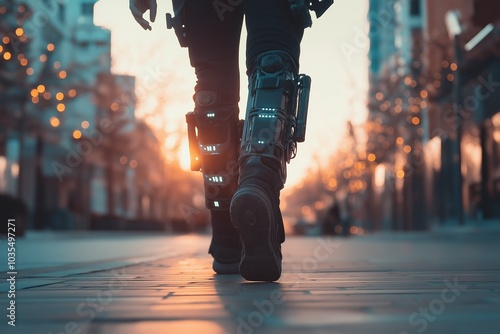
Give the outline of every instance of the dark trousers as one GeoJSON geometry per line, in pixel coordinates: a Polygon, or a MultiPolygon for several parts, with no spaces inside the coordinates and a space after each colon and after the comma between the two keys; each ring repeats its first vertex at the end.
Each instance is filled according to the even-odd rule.
{"type": "Polygon", "coordinates": [[[272,50],[280,50],[289,53],[299,65],[300,44],[303,34],[303,29],[294,20],[287,0],[186,0],[185,19],[189,43],[188,47],[191,65],[195,68],[197,79],[195,91],[204,90],[215,90],[221,98],[220,102],[224,105],[235,106],[239,101],[239,81],[238,54],[242,24],[244,16],[248,34],[247,38],[246,59],[247,73],[251,72],[254,63],[259,54],[272,50]]]}

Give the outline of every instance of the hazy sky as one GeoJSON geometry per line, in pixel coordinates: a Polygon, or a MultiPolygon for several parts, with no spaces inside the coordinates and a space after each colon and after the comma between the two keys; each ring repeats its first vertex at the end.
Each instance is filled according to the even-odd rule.
{"type": "MultiPolygon", "coordinates": [[[[308,124],[305,143],[299,144],[297,158],[289,165],[288,185],[297,183],[310,167],[315,168],[316,161],[325,161],[329,154],[342,144],[346,121],[351,120],[355,123],[361,123],[366,116],[367,69],[368,65],[367,54],[369,47],[366,36],[368,29],[367,20],[368,0],[336,0],[334,5],[319,20],[315,20],[312,28],[306,30],[302,45],[301,72],[312,76],[312,88],[310,100],[308,124]]],[[[112,30],[112,46],[113,68],[114,73],[133,75],[137,77],[137,91],[141,101],[136,113],[138,117],[149,112],[154,103],[153,99],[162,94],[168,102],[161,119],[157,121],[173,129],[184,129],[184,114],[193,108],[192,97],[195,77],[187,56],[187,50],[180,47],[173,31],[166,30],[164,13],[171,12],[171,0],[159,1],[158,16],[152,31],[145,31],[135,22],[128,9],[128,0],[101,0],[96,4],[95,23],[112,30]]],[[[245,111],[247,80],[243,74],[241,88],[240,117],[244,117],[245,111]]],[[[241,73],[245,73],[244,58],[245,32],[243,32],[240,59],[241,73]]],[[[185,167],[187,162],[187,138],[183,132],[183,158],[185,167]]]]}

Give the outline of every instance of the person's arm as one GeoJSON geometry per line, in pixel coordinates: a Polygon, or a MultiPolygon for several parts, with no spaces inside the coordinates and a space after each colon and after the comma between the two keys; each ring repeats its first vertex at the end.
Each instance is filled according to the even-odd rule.
{"type": "Polygon", "coordinates": [[[156,0],[130,0],[129,5],[130,3],[130,9],[136,21],[146,30],[151,30],[152,28],[150,24],[147,20],[143,18],[144,13],[148,10],[150,11],[150,19],[151,23],[155,21],[156,16],[157,12],[157,4],[156,0]]]}

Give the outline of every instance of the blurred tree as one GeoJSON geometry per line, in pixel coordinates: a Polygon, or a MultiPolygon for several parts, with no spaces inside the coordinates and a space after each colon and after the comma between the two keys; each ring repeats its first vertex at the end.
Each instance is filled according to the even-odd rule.
{"type": "Polygon", "coordinates": [[[98,74],[96,86],[94,93],[95,99],[95,103],[98,109],[98,131],[104,135],[102,144],[97,147],[105,164],[107,209],[108,215],[113,216],[116,214],[117,188],[126,189],[123,183],[125,179],[124,174],[125,172],[123,164],[119,164],[120,157],[130,155],[134,153],[131,149],[133,141],[133,126],[134,118],[129,116],[126,111],[128,107],[135,106],[135,97],[127,95],[119,84],[115,75],[103,72],[98,74]],[[122,182],[118,188],[116,182],[122,182]]]}
{"type": "MultiPolygon", "coordinates": [[[[31,10],[26,4],[19,4],[13,0],[7,0],[0,4],[0,119],[0,142],[5,144],[8,134],[13,131],[18,133],[21,157],[24,146],[24,135],[26,124],[26,105],[32,84],[29,79],[30,71],[28,65],[28,60],[25,56],[29,48],[31,42],[26,36],[23,27],[31,15],[31,10]]],[[[23,171],[21,158],[19,161],[18,187],[17,196],[22,198],[22,192],[23,186],[22,181],[23,171]]],[[[2,147],[2,151],[6,148],[2,147]]]]}

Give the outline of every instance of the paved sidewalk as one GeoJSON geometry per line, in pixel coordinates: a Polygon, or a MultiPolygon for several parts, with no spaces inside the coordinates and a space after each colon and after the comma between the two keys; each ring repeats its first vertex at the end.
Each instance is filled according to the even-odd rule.
{"type": "MultiPolygon", "coordinates": [[[[368,333],[372,334],[433,333],[500,333],[500,232],[483,233],[433,233],[387,234],[346,239],[307,238],[289,237],[284,247],[284,274],[277,283],[249,283],[237,275],[217,276],[211,269],[211,258],[205,253],[209,243],[209,236],[176,236],[87,234],[77,237],[71,234],[43,235],[19,241],[17,251],[22,261],[16,280],[16,327],[7,326],[7,285],[0,285],[1,316],[0,333],[88,333],[97,334],[148,333],[205,333],[368,333]],[[38,264],[28,259],[39,256],[38,264]]],[[[5,269],[5,244],[2,240],[1,263],[5,269]]],[[[2,269],[1,276],[4,283],[6,270],[2,269]]]]}

